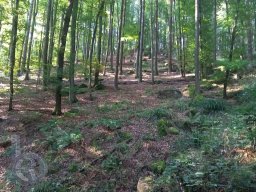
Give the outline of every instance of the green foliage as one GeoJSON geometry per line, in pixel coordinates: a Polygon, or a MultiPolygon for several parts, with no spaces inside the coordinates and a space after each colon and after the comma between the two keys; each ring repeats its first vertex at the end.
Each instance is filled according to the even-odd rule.
{"type": "Polygon", "coordinates": [[[128,153],[129,149],[129,145],[127,145],[127,144],[123,142],[124,143],[120,143],[116,146],[116,150],[122,154],[123,154],[123,155],[128,153]]]}
{"type": "Polygon", "coordinates": [[[87,123],[88,126],[94,128],[101,126],[102,126],[111,130],[113,130],[120,129],[122,126],[124,122],[123,120],[119,119],[112,119],[100,118],[102,119],[92,120],[88,122],[87,123]]]}
{"type": "Polygon", "coordinates": [[[106,159],[102,162],[101,166],[104,170],[108,171],[112,171],[119,168],[119,167],[122,163],[120,159],[114,154],[109,154],[111,155],[108,155],[106,159]]]}
{"type": "Polygon", "coordinates": [[[227,105],[225,101],[223,99],[219,99],[207,98],[200,97],[195,99],[191,102],[191,106],[198,108],[206,112],[212,112],[221,111],[225,110],[227,105]]]}
{"type": "Polygon", "coordinates": [[[189,110],[189,104],[188,100],[182,99],[177,100],[175,101],[173,106],[175,109],[176,110],[179,112],[184,112],[188,110],[189,110]]]}
{"type": "Polygon", "coordinates": [[[243,90],[236,96],[238,100],[239,101],[243,103],[244,101],[245,103],[249,101],[253,102],[252,101],[256,102],[256,83],[254,82],[253,82],[250,84],[245,86],[243,90]]]}
{"type": "Polygon", "coordinates": [[[248,61],[244,60],[234,60],[230,62],[229,60],[220,60],[216,62],[218,63],[217,64],[220,68],[224,68],[226,70],[230,70],[232,72],[237,72],[237,71],[245,69],[245,68],[248,64],[248,61]]]}
{"type": "Polygon", "coordinates": [[[180,132],[177,128],[173,127],[168,127],[166,130],[167,134],[178,135],[180,132]]]}
{"type": "Polygon", "coordinates": [[[151,170],[156,174],[162,174],[166,167],[166,164],[164,160],[156,160],[158,161],[154,161],[150,166],[151,170]]]}
{"type": "Polygon", "coordinates": [[[164,119],[160,119],[157,123],[157,128],[158,134],[161,138],[162,137],[167,135],[167,129],[169,125],[169,122],[168,121],[164,119]]]}
{"type": "Polygon", "coordinates": [[[133,138],[132,134],[128,132],[119,131],[119,133],[118,131],[116,135],[118,139],[117,138],[117,142],[129,141],[130,140],[133,138]]]}
{"type": "Polygon", "coordinates": [[[165,106],[161,106],[163,107],[159,107],[151,109],[147,109],[143,111],[138,113],[137,115],[138,117],[147,118],[150,120],[158,120],[162,118],[171,118],[172,116],[172,110],[169,108],[165,106]]]}
{"type": "Polygon", "coordinates": [[[49,147],[50,147],[54,150],[59,150],[64,148],[72,144],[72,143],[76,143],[80,141],[82,139],[82,135],[79,129],[73,129],[70,131],[63,131],[65,130],[61,129],[60,124],[63,123],[55,120],[51,120],[46,123],[39,126],[39,130],[43,133],[46,138],[44,143],[49,147]]]}
{"type": "MultiPolygon", "coordinates": [[[[88,88],[83,88],[85,87],[80,88],[79,86],[75,86],[73,89],[73,90],[75,93],[76,94],[83,94],[88,92],[88,88]]],[[[61,92],[62,96],[68,96],[69,94],[69,92],[70,88],[68,87],[64,87],[61,92]]]]}
{"type": "Polygon", "coordinates": [[[196,95],[196,89],[194,84],[192,84],[188,85],[188,87],[189,97],[194,98],[196,95]]]}
{"type": "Polygon", "coordinates": [[[97,107],[97,111],[106,113],[107,112],[120,111],[128,109],[128,108],[130,104],[130,102],[126,100],[122,101],[113,103],[106,103],[102,105],[100,105],[97,107]]]}
{"type": "Polygon", "coordinates": [[[33,187],[30,191],[31,192],[54,192],[52,191],[57,192],[67,192],[68,190],[67,188],[58,182],[50,181],[42,181],[44,182],[40,182],[36,184],[37,185],[33,187]]]}
{"type": "Polygon", "coordinates": [[[201,88],[205,90],[212,90],[214,87],[211,81],[203,80],[201,84],[201,88]]]}
{"type": "Polygon", "coordinates": [[[79,165],[76,163],[71,163],[68,168],[68,171],[72,173],[77,172],[79,169],[79,165]]]}
{"type": "Polygon", "coordinates": [[[207,115],[199,114],[198,121],[200,125],[197,129],[193,129],[189,134],[181,135],[174,144],[171,150],[171,155],[164,171],[156,180],[154,184],[156,190],[165,189],[168,191],[176,189],[178,190],[181,182],[185,191],[214,191],[218,190],[231,191],[255,191],[256,187],[255,182],[256,178],[255,169],[255,161],[252,161],[251,164],[241,164],[240,154],[234,154],[232,149],[241,148],[246,146],[255,140],[256,133],[254,129],[246,129],[247,126],[254,126],[256,118],[252,116],[237,115],[236,110],[234,114],[230,114],[220,113],[207,115]]]}

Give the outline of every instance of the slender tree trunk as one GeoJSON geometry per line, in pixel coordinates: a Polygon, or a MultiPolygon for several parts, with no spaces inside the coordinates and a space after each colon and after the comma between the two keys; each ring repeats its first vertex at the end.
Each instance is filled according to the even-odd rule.
{"type": "Polygon", "coordinates": [[[15,58],[16,45],[17,41],[17,37],[18,19],[18,14],[19,4],[19,0],[16,0],[15,3],[15,9],[13,10],[12,27],[11,39],[10,46],[10,90],[9,107],[9,111],[13,110],[13,96],[14,92],[13,81],[14,74],[15,58]]]}
{"type": "MultiPolygon", "coordinates": [[[[136,67],[135,65],[136,69],[136,73],[135,78],[139,78],[140,72],[140,59],[138,58],[140,58],[139,54],[140,56],[140,52],[141,46],[140,48],[141,35],[141,31],[139,31],[138,48],[137,46],[136,61],[135,59],[136,63],[136,67]]],[[[140,8],[139,26],[141,27],[142,17],[142,11],[140,8]]],[[[142,0],[140,0],[140,5],[142,5],[142,0]]],[[[142,6],[141,7],[142,9],[142,6]]]]}
{"type": "Polygon", "coordinates": [[[173,38],[172,40],[173,32],[173,26],[172,28],[173,22],[173,15],[172,17],[173,11],[172,12],[173,8],[173,0],[169,0],[170,5],[169,18],[169,45],[168,60],[168,68],[169,74],[172,70],[172,58],[173,52],[172,54],[173,50],[173,38]]]}
{"type": "Polygon", "coordinates": [[[27,28],[26,26],[26,31],[24,39],[24,44],[22,56],[21,67],[21,71],[22,75],[25,71],[25,70],[27,59],[27,54],[29,38],[31,25],[33,11],[34,5],[34,0],[31,0],[30,9],[28,14],[27,23],[26,21],[27,28]]]}
{"type": "MultiPolygon", "coordinates": [[[[248,19],[247,24],[247,60],[251,62],[253,61],[253,31],[252,20],[253,22],[251,15],[251,13],[249,13],[249,17],[246,19],[248,19]]],[[[253,6],[250,1],[246,1],[246,5],[249,7],[253,6]]]]}
{"type": "MultiPolygon", "coordinates": [[[[141,6],[142,18],[141,18],[140,35],[140,41],[139,58],[139,82],[142,82],[142,68],[143,62],[142,64],[143,59],[144,47],[144,35],[145,19],[145,0],[142,0],[141,3],[142,3],[141,6]]],[[[157,50],[158,49],[154,50],[157,51],[157,50]]],[[[156,58],[155,59],[156,61],[156,58]]]]}
{"type": "Polygon", "coordinates": [[[69,5],[66,11],[66,15],[65,13],[63,28],[61,30],[61,38],[60,45],[58,53],[58,58],[57,79],[56,91],[55,100],[55,109],[53,113],[53,115],[60,115],[62,114],[61,105],[61,97],[62,83],[63,75],[64,57],[66,45],[66,42],[69,25],[72,12],[73,6],[75,0],[69,0],[69,5]]]}
{"type": "MultiPolygon", "coordinates": [[[[100,15],[102,12],[104,8],[104,2],[105,4],[104,0],[102,0],[100,3],[98,12],[96,18],[95,25],[93,33],[92,41],[91,43],[89,63],[89,87],[91,91],[92,83],[92,67],[93,57],[94,47],[96,36],[97,31],[98,23],[100,16],[100,15]]],[[[90,97],[92,100],[91,92],[90,90],[90,97]]]]}
{"type": "Polygon", "coordinates": [[[153,1],[151,0],[150,5],[150,17],[151,21],[150,25],[151,31],[151,79],[153,85],[155,83],[154,76],[154,47],[155,49],[154,44],[154,28],[153,13],[153,1]]]}
{"type": "Polygon", "coordinates": [[[113,10],[114,1],[112,0],[110,4],[110,10],[109,27],[108,36],[107,51],[105,60],[104,75],[103,73],[104,77],[106,75],[106,71],[107,65],[109,54],[111,55],[110,62],[110,67],[113,72],[113,12],[114,8],[113,10]]]}
{"type": "Polygon", "coordinates": [[[46,88],[48,83],[48,79],[49,75],[48,74],[49,70],[48,55],[49,41],[50,23],[51,17],[52,5],[52,1],[54,0],[48,0],[47,9],[46,15],[47,15],[46,23],[45,28],[44,44],[43,51],[43,59],[42,57],[43,63],[43,84],[45,90],[46,88]]]}
{"type": "MultiPolygon", "coordinates": [[[[233,58],[233,53],[235,42],[237,32],[237,28],[239,13],[239,8],[240,0],[237,0],[235,20],[234,22],[234,26],[232,30],[230,42],[229,60],[229,62],[232,62],[233,58]]],[[[230,70],[228,67],[226,70],[224,83],[223,86],[224,87],[223,90],[223,98],[226,99],[227,97],[227,89],[230,72],[230,70]]]]}
{"type": "Polygon", "coordinates": [[[49,65],[47,74],[49,79],[50,76],[52,67],[53,56],[54,46],[55,33],[57,20],[57,12],[58,8],[59,0],[55,0],[55,3],[52,13],[50,21],[50,35],[49,42],[50,40],[48,51],[48,63],[49,65]]]}
{"type": "Polygon", "coordinates": [[[154,60],[155,64],[155,75],[156,75],[160,74],[158,72],[158,61],[159,45],[159,29],[158,14],[158,0],[155,0],[155,56],[154,60]]]}
{"type": "Polygon", "coordinates": [[[213,32],[214,30],[213,37],[214,46],[213,49],[213,62],[216,66],[217,54],[217,0],[214,0],[213,19],[213,32]]]}
{"type": "Polygon", "coordinates": [[[120,59],[121,43],[121,39],[123,27],[123,22],[125,11],[124,13],[124,9],[125,1],[127,0],[122,0],[121,9],[121,15],[119,28],[118,37],[118,45],[117,50],[116,63],[115,76],[114,83],[114,87],[117,91],[118,87],[118,79],[119,69],[120,59]]]}
{"type": "Polygon", "coordinates": [[[29,78],[30,68],[29,70],[31,59],[31,54],[33,39],[35,26],[36,20],[36,16],[38,12],[38,0],[32,0],[33,8],[34,12],[33,10],[33,15],[31,27],[31,31],[28,50],[27,62],[26,69],[26,73],[25,80],[29,80],[29,78]]]}
{"type": "Polygon", "coordinates": [[[199,0],[195,0],[195,86],[196,94],[199,94],[200,92],[200,72],[199,55],[199,36],[200,32],[199,25],[199,0]]]}
{"type": "MultiPolygon", "coordinates": [[[[125,62],[124,55],[124,45],[125,41],[121,41],[121,46],[120,61],[120,75],[124,74],[123,73],[123,63],[125,62]]],[[[126,2],[125,0],[123,7],[124,5],[124,15],[123,13],[124,17],[123,19],[122,34],[122,38],[124,35],[124,31],[126,16],[126,2]]]]}
{"type": "Polygon", "coordinates": [[[70,55],[70,59],[69,74],[69,101],[70,103],[74,103],[78,101],[75,94],[75,83],[74,76],[75,70],[74,70],[76,54],[77,54],[76,45],[76,36],[77,24],[78,8],[78,4],[79,0],[75,0],[73,6],[72,16],[71,25],[71,32],[70,37],[71,35],[70,55]]]}
{"type": "MultiPolygon", "coordinates": [[[[102,45],[102,38],[103,22],[102,13],[100,13],[99,18],[99,30],[98,41],[97,60],[97,65],[96,65],[94,77],[95,77],[94,82],[94,86],[97,86],[99,83],[99,77],[100,69],[101,61],[102,45]]],[[[104,4],[103,6],[101,11],[103,11],[104,7],[104,4]]]]}

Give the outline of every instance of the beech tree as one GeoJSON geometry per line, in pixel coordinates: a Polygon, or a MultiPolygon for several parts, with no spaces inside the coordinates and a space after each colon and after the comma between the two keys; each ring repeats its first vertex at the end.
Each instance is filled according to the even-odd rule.
{"type": "Polygon", "coordinates": [[[17,37],[18,19],[18,18],[19,0],[15,0],[13,6],[14,7],[13,10],[12,27],[11,37],[10,48],[10,89],[9,106],[9,111],[13,110],[13,100],[14,88],[13,83],[14,73],[15,59],[16,53],[15,55],[16,49],[17,37]]]}
{"type": "Polygon", "coordinates": [[[69,27],[70,20],[74,3],[75,0],[69,0],[69,4],[66,10],[66,11],[63,23],[63,28],[61,29],[61,33],[60,37],[61,37],[59,50],[58,51],[58,56],[57,60],[58,64],[57,73],[57,80],[55,98],[55,108],[53,114],[56,115],[60,115],[62,114],[61,105],[62,97],[61,93],[62,87],[63,73],[64,59],[66,44],[67,35],[69,27]]]}

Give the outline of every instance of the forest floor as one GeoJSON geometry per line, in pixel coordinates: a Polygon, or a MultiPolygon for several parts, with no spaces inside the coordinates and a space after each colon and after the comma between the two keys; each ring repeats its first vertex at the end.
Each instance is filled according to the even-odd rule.
{"type": "MultiPolygon", "coordinates": [[[[11,169],[16,147],[7,142],[0,147],[0,191],[29,191],[30,187],[43,188],[47,191],[90,191],[136,191],[139,179],[149,176],[160,175],[163,171],[164,167],[170,156],[173,145],[184,131],[190,131],[191,127],[185,126],[189,111],[184,104],[189,100],[188,85],[194,83],[192,74],[182,79],[178,73],[161,72],[156,78],[156,84],[150,84],[150,74],[144,73],[143,83],[138,83],[133,74],[129,74],[131,65],[124,68],[124,75],[120,76],[119,91],[114,90],[113,85],[114,73],[107,73],[103,81],[104,89],[92,91],[93,100],[89,99],[87,88],[81,88],[84,92],[76,96],[80,102],[70,105],[68,101],[68,96],[64,96],[62,101],[64,114],[60,117],[52,116],[52,112],[54,108],[54,89],[51,88],[47,91],[43,91],[41,86],[36,86],[36,80],[25,81],[17,80],[15,87],[14,106],[14,111],[8,113],[8,79],[1,78],[0,88],[0,135],[7,141],[14,135],[18,135],[20,139],[19,143],[22,153],[33,152],[41,156],[48,167],[48,172],[43,182],[39,182],[35,184],[25,183],[17,183],[11,169]],[[162,119],[171,119],[178,128],[162,135],[159,127],[162,119]],[[164,90],[178,90],[184,95],[180,98],[159,98],[159,92],[164,90]],[[182,121],[183,125],[177,125],[182,121]]],[[[210,96],[221,96],[221,88],[216,87],[204,94],[210,96]]],[[[77,78],[75,84],[80,85],[85,83],[82,78],[77,78]]],[[[239,85],[235,85],[231,88],[240,89],[239,85]]]]}

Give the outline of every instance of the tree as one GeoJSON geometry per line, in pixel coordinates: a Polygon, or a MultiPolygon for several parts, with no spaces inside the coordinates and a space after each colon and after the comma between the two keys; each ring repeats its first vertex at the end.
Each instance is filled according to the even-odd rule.
{"type": "Polygon", "coordinates": [[[159,30],[158,15],[158,0],[155,0],[155,53],[154,51],[155,55],[154,59],[155,65],[155,75],[158,75],[158,60],[159,44],[159,30]]]}
{"type": "MultiPolygon", "coordinates": [[[[144,49],[144,36],[145,20],[145,0],[141,0],[141,16],[140,20],[141,18],[140,25],[140,38],[139,38],[140,40],[139,45],[140,43],[139,48],[139,82],[142,82],[142,65],[144,49]]],[[[157,52],[157,50],[154,51],[157,52]]],[[[156,61],[156,58],[155,59],[156,61]]]]}
{"type": "Polygon", "coordinates": [[[70,103],[74,103],[78,101],[75,94],[75,84],[74,77],[75,69],[74,71],[75,60],[77,52],[76,47],[76,38],[77,22],[78,8],[79,0],[75,0],[74,2],[72,14],[71,27],[71,34],[70,32],[71,37],[70,54],[70,58],[69,75],[69,101],[70,103]]]}
{"type": "Polygon", "coordinates": [[[42,57],[43,63],[43,85],[45,89],[47,87],[49,74],[48,75],[49,70],[48,55],[49,41],[50,23],[51,17],[52,5],[52,1],[54,0],[48,0],[47,6],[47,10],[46,15],[47,15],[45,27],[44,39],[43,48],[43,53],[42,57]]]}
{"type": "Polygon", "coordinates": [[[10,46],[10,90],[9,107],[9,111],[13,110],[13,96],[14,92],[13,81],[14,73],[15,59],[16,45],[17,41],[17,37],[18,19],[18,14],[19,4],[19,0],[16,0],[14,6],[13,12],[12,25],[11,39],[10,46]]]}
{"type": "Polygon", "coordinates": [[[62,85],[63,75],[64,57],[65,52],[67,35],[70,21],[71,16],[74,3],[75,0],[69,0],[69,6],[67,7],[63,23],[63,26],[61,30],[61,33],[60,38],[61,36],[60,42],[60,46],[58,52],[58,56],[57,60],[58,64],[57,73],[57,80],[55,98],[55,108],[53,114],[54,115],[60,115],[62,114],[61,105],[61,99],[62,101],[61,95],[62,85]]]}
{"type": "Polygon", "coordinates": [[[25,80],[29,80],[29,76],[30,68],[29,70],[31,59],[31,54],[33,41],[35,25],[36,21],[36,17],[38,12],[38,2],[39,4],[38,0],[32,0],[32,4],[31,7],[33,4],[33,15],[31,27],[30,39],[29,40],[28,51],[27,60],[26,69],[26,73],[25,80]]]}
{"type": "Polygon", "coordinates": [[[173,9],[173,0],[169,0],[170,5],[169,8],[169,45],[168,60],[168,71],[171,72],[172,70],[172,63],[173,47],[173,26],[172,28],[173,22],[173,15],[172,17],[173,13],[172,11],[173,9]]]}
{"type": "Polygon", "coordinates": [[[201,0],[195,0],[195,82],[196,94],[199,94],[200,92],[200,72],[199,55],[199,35],[200,31],[199,24],[199,1],[201,0]]]}
{"type": "Polygon", "coordinates": [[[115,76],[114,83],[114,87],[117,91],[118,87],[118,80],[119,68],[120,60],[121,44],[121,39],[123,27],[124,13],[125,13],[124,10],[125,1],[127,0],[122,0],[121,7],[120,23],[119,27],[118,38],[118,43],[117,50],[116,63],[115,76]]]}
{"type": "Polygon", "coordinates": [[[27,61],[28,45],[30,32],[31,28],[32,17],[34,8],[34,4],[35,2],[36,1],[32,0],[30,2],[30,7],[27,20],[26,25],[26,30],[24,40],[23,49],[21,65],[21,72],[22,74],[25,70],[25,68],[27,61]]]}
{"type": "MultiPolygon", "coordinates": [[[[233,58],[233,54],[234,48],[237,32],[238,22],[239,14],[239,10],[240,0],[237,0],[236,5],[236,9],[235,14],[234,23],[231,33],[230,43],[229,58],[228,56],[229,62],[232,62],[233,58]]],[[[223,98],[227,98],[227,87],[230,74],[230,68],[227,67],[226,69],[224,82],[223,85],[224,89],[223,87],[223,98]]]]}

